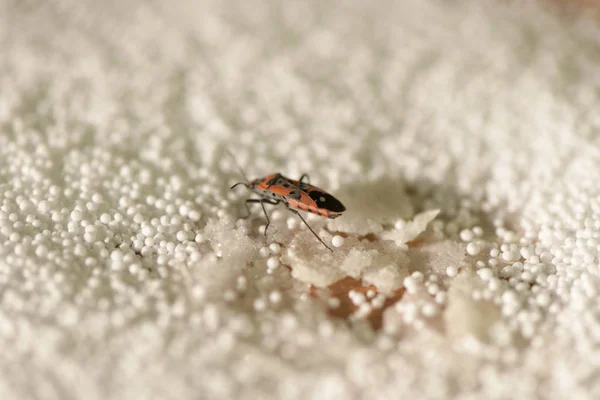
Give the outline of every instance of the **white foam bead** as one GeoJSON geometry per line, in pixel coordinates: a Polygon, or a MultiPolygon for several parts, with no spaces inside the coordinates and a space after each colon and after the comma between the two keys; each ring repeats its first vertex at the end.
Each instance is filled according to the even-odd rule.
{"type": "Polygon", "coordinates": [[[406,225],[406,221],[400,219],[396,221],[394,227],[397,230],[402,230],[406,225]]]}
{"type": "Polygon", "coordinates": [[[421,310],[422,314],[426,316],[427,317],[432,317],[436,316],[439,312],[439,308],[436,304],[431,302],[427,302],[422,306],[421,310]]]}
{"type": "Polygon", "coordinates": [[[279,259],[276,257],[269,257],[267,261],[267,267],[272,270],[273,270],[279,267],[280,263],[279,259]]]}
{"type": "Polygon", "coordinates": [[[469,255],[474,256],[479,254],[481,250],[481,246],[476,242],[469,242],[466,249],[469,255]]]}
{"type": "Polygon", "coordinates": [[[415,280],[412,276],[408,276],[410,277],[406,277],[403,281],[403,285],[409,293],[415,293],[419,285],[419,282],[415,280]]]}
{"type": "Polygon", "coordinates": [[[469,242],[473,240],[474,236],[473,232],[469,229],[465,229],[461,231],[459,235],[461,240],[465,242],[469,242]]]}
{"type": "Polygon", "coordinates": [[[412,279],[414,279],[414,281],[418,283],[422,283],[424,280],[424,274],[420,271],[416,271],[411,274],[412,279]]]}
{"type": "Polygon", "coordinates": [[[528,260],[530,264],[536,264],[540,262],[540,260],[538,256],[536,255],[531,256],[528,260]]]}
{"type": "Polygon", "coordinates": [[[261,312],[267,309],[267,304],[265,300],[261,298],[254,299],[253,306],[256,312],[261,312]]]}
{"type": "Polygon", "coordinates": [[[534,280],[534,278],[533,274],[529,271],[524,271],[521,275],[521,279],[526,282],[530,282],[534,280]]]}
{"type": "Polygon", "coordinates": [[[486,280],[488,280],[492,278],[493,276],[493,271],[489,268],[483,268],[477,271],[477,272],[481,279],[486,280]]]}
{"type": "Polygon", "coordinates": [[[341,303],[339,299],[334,297],[330,297],[329,299],[328,297],[327,303],[329,308],[335,309],[339,307],[341,303]]]}
{"type": "Polygon", "coordinates": [[[386,299],[385,295],[379,294],[372,299],[371,304],[373,307],[374,308],[380,308],[384,306],[386,299]]]}
{"type": "Polygon", "coordinates": [[[448,297],[447,292],[441,291],[435,295],[435,302],[441,305],[445,305],[448,297]]]}
{"type": "Polygon", "coordinates": [[[430,284],[427,288],[428,293],[431,295],[435,296],[440,290],[439,285],[438,285],[434,283],[432,284],[430,284]]]}
{"type": "Polygon", "coordinates": [[[147,237],[151,237],[153,236],[155,232],[153,227],[151,225],[145,224],[141,226],[143,227],[142,228],[141,231],[143,235],[147,237]]]}
{"type": "Polygon", "coordinates": [[[259,250],[259,255],[264,258],[269,256],[270,253],[269,248],[265,247],[261,247],[259,250]]]}
{"type": "Polygon", "coordinates": [[[83,213],[78,209],[74,209],[70,214],[70,216],[71,220],[76,221],[76,222],[81,221],[83,217],[83,213]]]}
{"type": "Polygon", "coordinates": [[[336,235],[332,238],[331,242],[334,247],[339,247],[343,246],[344,242],[344,238],[338,235],[336,235]]]}

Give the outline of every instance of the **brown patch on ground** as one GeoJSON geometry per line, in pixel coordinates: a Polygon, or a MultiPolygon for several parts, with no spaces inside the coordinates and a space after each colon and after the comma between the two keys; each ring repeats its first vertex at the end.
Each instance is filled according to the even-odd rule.
{"type": "MultiPolygon", "coordinates": [[[[352,301],[348,295],[351,290],[362,293],[366,296],[367,291],[372,290],[378,295],[377,288],[373,285],[363,286],[361,281],[350,277],[346,277],[336,282],[328,287],[328,298],[338,298],[340,303],[338,307],[334,308],[329,308],[329,314],[332,316],[345,319],[348,319],[358,308],[352,301]]],[[[386,298],[383,307],[373,309],[367,318],[374,330],[379,330],[382,325],[382,320],[383,312],[390,306],[391,306],[401,299],[405,291],[404,288],[400,288],[391,295],[386,298]]],[[[318,293],[316,288],[311,285],[310,294],[316,298],[318,293]]]]}
{"type": "Polygon", "coordinates": [[[575,10],[578,8],[592,12],[596,17],[600,18],[600,0],[550,0],[549,3],[562,8],[567,11],[569,10],[575,10]]]}
{"type": "MultiPolygon", "coordinates": [[[[327,291],[326,298],[337,298],[340,303],[338,307],[334,308],[328,308],[328,313],[332,316],[343,319],[347,319],[359,309],[352,301],[349,296],[349,292],[352,290],[366,295],[369,290],[373,290],[376,297],[379,293],[377,287],[373,285],[363,286],[362,281],[351,277],[346,277],[328,286],[327,291]]],[[[399,288],[392,295],[387,296],[383,306],[379,308],[373,308],[367,319],[370,323],[374,330],[379,330],[382,326],[383,312],[389,307],[393,305],[401,299],[405,292],[405,288],[399,288]]],[[[409,248],[419,248],[425,244],[425,240],[414,240],[406,243],[409,248]]],[[[372,233],[358,237],[359,240],[366,239],[370,241],[374,241],[378,240],[377,235],[372,233]]],[[[309,294],[314,297],[320,297],[321,291],[317,288],[311,285],[309,294]]],[[[342,237],[348,237],[348,234],[341,232],[335,232],[342,237]]]]}
{"type": "MultiPolygon", "coordinates": [[[[368,233],[368,234],[360,236],[356,236],[359,241],[365,240],[365,239],[369,241],[370,242],[374,242],[378,240],[379,239],[377,235],[373,233],[368,233]]],[[[344,238],[348,238],[349,234],[344,232],[334,231],[336,232],[331,232],[332,235],[338,235],[344,238]]]]}
{"type": "Polygon", "coordinates": [[[412,240],[414,241],[409,241],[405,244],[410,248],[415,248],[422,247],[425,243],[425,241],[423,240],[412,240]]]}
{"type": "Polygon", "coordinates": [[[366,240],[370,242],[374,242],[378,240],[378,236],[372,233],[371,233],[361,236],[356,237],[361,241],[366,239],[366,240]]]}

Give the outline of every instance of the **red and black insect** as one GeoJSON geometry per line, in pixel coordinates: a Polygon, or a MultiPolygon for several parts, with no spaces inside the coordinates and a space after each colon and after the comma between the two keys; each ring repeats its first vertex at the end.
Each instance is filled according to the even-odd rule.
{"type": "Polygon", "coordinates": [[[297,180],[293,180],[284,176],[279,173],[275,173],[261,178],[239,182],[233,185],[232,189],[239,185],[243,185],[261,197],[257,199],[247,199],[245,203],[249,216],[250,214],[249,204],[260,203],[268,223],[265,228],[265,235],[266,235],[270,220],[264,206],[266,204],[276,205],[281,203],[290,211],[298,215],[304,223],[321,243],[330,250],[332,250],[316,233],[297,210],[310,212],[325,217],[333,219],[341,215],[345,210],[344,205],[338,200],[324,190],[309,184],[308,181],[308,175],[304,174],[297,180]]]}

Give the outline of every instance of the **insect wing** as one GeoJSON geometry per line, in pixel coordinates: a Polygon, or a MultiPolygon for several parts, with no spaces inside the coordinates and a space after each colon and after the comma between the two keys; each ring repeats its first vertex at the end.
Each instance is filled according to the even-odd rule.
{"type": "Polygon", "coordinates": [[[301,186],[303,192],[307,194],[308,196],[315,204],[319,209],[326,210],[337,214],[341,213],[345,211],[345,207],[340,201],[330,194],[324,190],[315,186],[308,184],[302,184],[298,182],[301,186]]]}
{"type": "Polygon", "coordinates": [[[299,189],[295,187],[287,187],[283,185],[271,185],[267,190],[275,193],[279,195],[284,197],[288,197],[292,195],[294,191],[299,191],[299,189]]]}

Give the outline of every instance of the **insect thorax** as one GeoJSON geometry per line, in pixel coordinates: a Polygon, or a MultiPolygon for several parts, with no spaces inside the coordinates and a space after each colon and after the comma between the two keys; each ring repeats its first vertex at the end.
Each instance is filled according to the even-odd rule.
{"type": "Polygon", "coordinates": [[[263,198],[268,199],[281,200],[285,200],[284,197],[272,191],[258,188],[259,187],[256,187],[252,189],[256,194],[263,198]]]}

